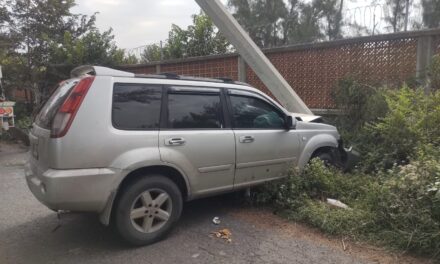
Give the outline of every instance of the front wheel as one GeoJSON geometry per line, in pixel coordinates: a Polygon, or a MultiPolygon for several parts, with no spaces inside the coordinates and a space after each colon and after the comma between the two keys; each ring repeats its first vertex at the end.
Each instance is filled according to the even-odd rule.
{"type": "Polygon", "coordinates": [[[336,165],[332,154],[326,152],[322,152],[315,156],[315,158],[319,158],[324,164],[324,165],[329,166],[334,166],[336,165]]]}
{"type": "Polygon", "coordinates": [[[147,245],[158,241],[166,236],[180,216],[182,209],[182,196],[180,190],[174,182],[163,176],[157,175],[145,176],[134,182],[125,188],[117,201],[115,208],[115,226],[120,236],[129,243],[136,246],[147,245]]]}

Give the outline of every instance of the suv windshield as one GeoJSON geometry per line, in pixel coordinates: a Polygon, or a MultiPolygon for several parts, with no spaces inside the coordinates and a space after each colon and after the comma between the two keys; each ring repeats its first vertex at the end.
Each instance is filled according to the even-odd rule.
{"type": "Polygon", "coordinates": [[[49,129],[52,121],[55,115],[60,107],[67,97],[74,86],[78,83],[79,79],[70,79],[60,83],[59,85],[41,109],[37,116],[36,115],[35,123],[39,126],[43,128],[49,129]]]}

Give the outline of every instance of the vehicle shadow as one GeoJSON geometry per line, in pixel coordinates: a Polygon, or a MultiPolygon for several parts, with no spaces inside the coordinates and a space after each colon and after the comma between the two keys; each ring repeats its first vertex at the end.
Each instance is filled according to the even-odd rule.
{"type": "Polygon", "coordinates": [[[87,214],[64,214],[58,219],[56,213],[50,213],[44,216],[34,218],[28,222],[0,231],[0,260],[6,257],[6,262],[21,263],[27,262],[38,263],[46,263],[51,262],[56,263],[87,260],[112,256],[117,258],[119,253],[143,251],[152,254],[168,250],[178,244],[187,243],[189,239],[195,239],[202,234],[206,238],[212,228],[212,218],[216,216],[223,217],[232,209],[243,204],[243,199],[235,194],[226,195],[198,200],[186,203],[180,220],[167,239],[153,245],[141,248],[132,248],[121,240],[111,228],[103,226],[98,220],[97,215],[87,214]],[[66,257],[72,258],[67,261],[66,257]]]}

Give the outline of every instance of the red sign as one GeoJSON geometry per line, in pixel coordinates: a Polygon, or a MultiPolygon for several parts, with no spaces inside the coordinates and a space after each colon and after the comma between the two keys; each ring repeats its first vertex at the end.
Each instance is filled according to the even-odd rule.
{"type": "Polygon", "coordinates": [[[13,108],[11,107],[0,107],[0,116],[4,116],[2,115],[8,116],[13,115],[13,108]]]}

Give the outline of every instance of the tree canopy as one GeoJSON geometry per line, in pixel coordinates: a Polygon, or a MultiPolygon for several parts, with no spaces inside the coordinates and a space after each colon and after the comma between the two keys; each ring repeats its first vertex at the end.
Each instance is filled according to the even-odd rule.
{"type": "Polygon", "coordinates": [[[334,40],[342,37],[342,14],[343,0],[319,0],[307,1],[291,0],[287,1],[281,0],[229,0],[228,5],[231,9],[235,17],[260,47],[267,48],[283,45],[322,40],[334,40]]]}
{"type": "Polygon", "coordinates": [[[440,27],[440,1],[438,0],[422,0],[423,16],[423,23],[426,27],[431,28],[436,28],[440,27]]]}
{"type": "Polygon", "coordinates": [[[206,14],[201,13],[198,15],[193,15],[193,24],[189,25],[187,29],[183,29],[177,25],[173,24],[169,33],[168,40],[161,45],[155,44],[147,45],[141,55],[141,60],[144,62],[158,61],[162,59],[172,59],[188,57],[222,54],[226,53],[230,49],[230,45],[226,39],[218,30],[214,25],[211,19],[206,14]]]}
{"type": "Polygon", "coordinates": [[[34,103],[39,104],[43,97],[47,96],[51,86],[62,78],[67,78],[70,71],[73,67],[83,64],[114,65],[122,63],[128,60],[133,61],[133,58],[126,58],[122,49],[117,48],[111,29],[101,33],[95,26],[96,15],[88,16],[72,13],[71,9],[75,4],[74,0],[0,0],[2,4],[0,10],[0,43],[8,43],[0,46],[0,63],[5,71],[4,82],[6,89],[17,88],[30,89],[34,96],[34,103]]]}

